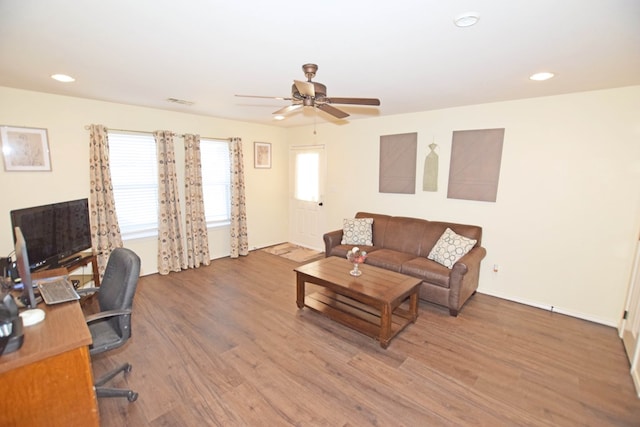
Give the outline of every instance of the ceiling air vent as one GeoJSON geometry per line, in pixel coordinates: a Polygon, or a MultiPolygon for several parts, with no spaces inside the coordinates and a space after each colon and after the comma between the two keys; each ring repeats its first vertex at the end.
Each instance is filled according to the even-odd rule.
{"type": "Polygon", "coordinates": [[[175,98],[168,98],[166,99],[169,103],[170,102],[178,104],[190,106],[194,104],[194,102],[179,99],[175,98]]]}

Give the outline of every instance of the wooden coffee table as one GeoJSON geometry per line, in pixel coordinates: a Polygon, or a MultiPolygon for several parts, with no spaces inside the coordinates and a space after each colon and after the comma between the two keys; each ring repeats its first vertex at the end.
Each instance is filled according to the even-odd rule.
{"type": "Polygon", "coordinates": [[[297,297],[296,301],[298,308],[307,307],[360,332],[379,340],[381,347],[387,348],[391,339],[410,323],[414,323],[418,315],[418,292],[421,281],[420,279],[365,264],[361,265],[362,275],[358,277],[351,276],[349,272],[354,266],[345,259],[333,256],[300,266],[294,269],[296,273],[297,297]],[[305,297],[305,282],[321,286],[323,289],[305,297]],[[409,305],[408,309],[399,306],[409,297],[409,305]]]}

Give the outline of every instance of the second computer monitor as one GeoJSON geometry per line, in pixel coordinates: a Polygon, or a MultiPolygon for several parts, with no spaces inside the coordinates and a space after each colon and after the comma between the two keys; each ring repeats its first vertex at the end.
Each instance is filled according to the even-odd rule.
{"type": "Polygon", "coordinates": [[[22,292],[22,302],[30,308],[36,308],[36,301],[32,284],[31,274],[27,252],[27,245],[23,235],[19,227],[15,227],[15,232],[16,240],[15,245],[16,263],[23,287],[22,292]]]}

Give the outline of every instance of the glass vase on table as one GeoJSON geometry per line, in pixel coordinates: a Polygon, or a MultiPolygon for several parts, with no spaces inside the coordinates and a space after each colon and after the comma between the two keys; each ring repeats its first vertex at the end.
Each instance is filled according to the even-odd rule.
{"type": "Polygon", "coordinates": [[[359,265],[364,262],[367,256],[367,251],[361,251],[358,247],[354,247],[348,252],[346,256],[347,260],[353,264],[354,266],[353,270],[350,271],[349,274],[356,277],[361,275],[363,272],[359,269],[359,265]]]}

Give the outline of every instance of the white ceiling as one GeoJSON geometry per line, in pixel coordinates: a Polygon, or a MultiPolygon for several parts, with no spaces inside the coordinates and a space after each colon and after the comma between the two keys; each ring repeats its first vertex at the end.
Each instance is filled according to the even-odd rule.
{"type": "Polygon", "coordinates": [[[280,126],[298,126],[327,120],[339,124],[360,118],[416,112],[450,107],[640,84],[640,0],[541,0],[531,1],[489,0],[327,0],[308,2],[289,0],[181,0],[0,0],[0,86],[10,87],[280,126]],[[326,84],[329,97],[378,97],[381,107],[337,106],[352,115],[345,122],[309,108],[278,123],[271,115],[290,101],[234,97],[238,94],[288,97],[294,79],[305,80],[301,66],[310,62],[320,65],[314,81],[326,84]],[[454,17],[471,10],[481,15],[477,26],[458,29],[453,23],[454,17]],[[553,71],[557,77],[547,82],[532,82],[527,76],[538,71],[553,71]],[[48,77],[56,72],[75,76],[75,83],[62,84],[48,77]],[[169,103],[167,97],[193,101],[192,107],[169,103]]]}

